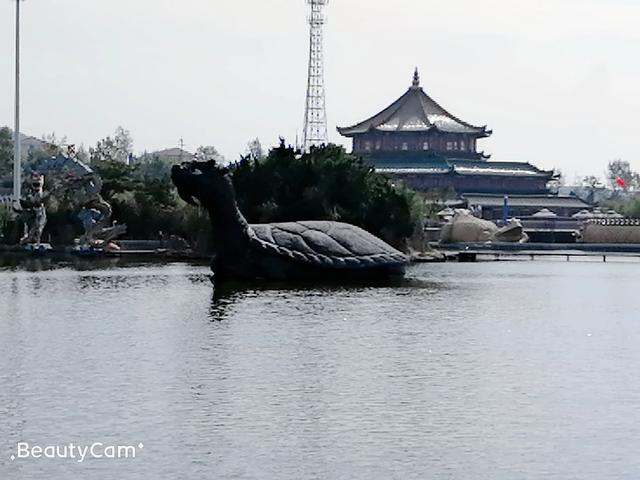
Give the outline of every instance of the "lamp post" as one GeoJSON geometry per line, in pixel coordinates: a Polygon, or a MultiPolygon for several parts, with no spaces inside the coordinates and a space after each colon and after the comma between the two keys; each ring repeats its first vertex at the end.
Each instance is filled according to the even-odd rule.
{"type": "Polygon", "coordinates": [[[13,180],[14,201],[19,203],[21,196],[21,153],[20,130],[20,2],[23,0],[16,0],[16,23],[15,78],[15,112],[14,135],[14,173],[13,180]]]}

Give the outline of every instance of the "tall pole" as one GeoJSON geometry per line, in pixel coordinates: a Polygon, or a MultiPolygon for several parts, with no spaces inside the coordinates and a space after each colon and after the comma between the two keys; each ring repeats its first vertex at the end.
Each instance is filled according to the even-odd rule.
{"type": "Polygon", "coordinates": [[[15,73],[15,112],[14,135],[14,180],[13,184],[14,196],[14,201],[19,202],[21,195],[21,152],[20,129],[20,0],[16,0],[16,30],[15,73]]]}
{"type": "Polygon", "coordinates": [[[324,63],[323,52],[323,26],[325,22],[323,10],[329,0],[307,0],[311,9],[309,17],[310,29],[308,80],[303,135],[303,150],[308,152],[311,146],[317,146],[328,143],[327,121],[325,103],[324,63]]]}

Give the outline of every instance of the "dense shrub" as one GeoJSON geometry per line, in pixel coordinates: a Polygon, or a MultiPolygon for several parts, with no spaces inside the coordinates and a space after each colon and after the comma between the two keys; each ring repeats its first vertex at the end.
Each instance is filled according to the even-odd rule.
{"type": "Polygon", "coordinates": [[[612,198],[601,203],[601,208],[614,210],[619,213],[627,217],[636,218],[640,218],[640,196],[630,196],[632,197],[616,198],[612,198]]]}
{"type": "Polygon", "coordinates": [[[342,146],[330,145],[312,149],[310,153],[299,155],[291,148],[282,145],[272,150],[265,158],[245,157],[232,166],[232,176],[240,209],[250,223],[258,223],[303,220],[335,220],[357,225],[383,238],[394,245],[401,246],[406,238],[411,236],[422,215],[422,203],[415,193],[399,185],[394,185],[386,178],[376,173],[358,157],[346,153],[342,146]]]}
{"type": "MultiPolygon", "coordinates": [[[[346,153],[343,147],[332,145],[312,149],[310,153],[301,155],[282,145],[263,158],[255,154],[242,159],[230,167],[240,209],[250,223],[260,223],[305,220],[335,220],[357,225],[383,238],[396,246],[403,247],[405,239],[412,235],[423,214],[423,203],[414,193],[376,173],[359,158],[346,153]]],[[[128,232],[125,238],[148,239],[158,238],[160,232],[185,237],[204,251],[210,244],[210,224],[206,212],[188,205],[179,198],[170,178],[169,165],[161,166],[150,163],[127,164],[113,160],[98,160],[91,165],[103,180],[102,196],[112,205],[114,221],[127,224],[128,232]]],[[[45,185],[51,194],[47,200],[48,223],[43,237],[55,243],[68,244],[83,231],[77,216],[81,206],[74,199],[74,192],[64,185],[65,180],[49,173],[45,185]]],[[[0,223],[5,222],[4,217],[0,214],[0,223]]]]}

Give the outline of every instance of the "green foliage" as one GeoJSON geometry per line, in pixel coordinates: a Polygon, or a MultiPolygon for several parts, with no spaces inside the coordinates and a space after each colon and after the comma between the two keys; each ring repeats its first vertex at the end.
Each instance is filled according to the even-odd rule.
{"type": "Polygon", "coordinates": [[[261,143],[258,138],[256,138],[248,142],[246,151],[246,155],[253,158],[258,159],[262,159],[265,155],[261,143]]]}
{"type": "Polygon", "coordinates": [[[0,204],[0,234],[1,236],[3,231],[4,232],[8,225],[11,219],[11,212],[9,206],[4,204],[0,204]]]}
{"type": "Polygon", "coordinates": [[[161,159],[158,155],[145,153],[137,161],[136,168],[140,175],[146,178],[161,179],[169,179],[172,163],[166,160],[161,159]]]}
{"type": "Polygon", "coordinates": [[[6,127],[2,127],[0,130],[0,178],[11,173],[13,166],[13,147],[14,149],[13,135],[12,131],[6,127]]]}
{"type": "MultiPolygon", "coordinates": [[[[312,149],[310,153],[301,155],[284,146],[271,150],[267,156],[262,155],[256,143],[251,148],[251,155],[232,165],[232,176],[240,208],[250,222],[255,223],[302,220],[335,220],[358,225],[401,248],[420,223],[424,213],[424,200],[413,192],[377,174],[359,158],[346,153],[343,147],[333,145],[312,149]]],[[[92,166],[103,180],[102,195],[113,207],[113,219],[128,226],[128,238],[155,239],[161,231],[166,235],[176,234],[185,237],[204,250],[210,243],[210,225],[207,213],[188,205],[179,198],[170,178],[170,165],[155,157],[130,165],[111,155],[95,154],[101,149],[92,149],[92,166]]],[[[52,197],[48,201],[49,224],[46,233],[52,235],[54,242],[66,242],[81,232],[76,209],[68,199],[52,197]]],[[[215,158],[221,158],[213,147],[204,147],[200,153],[215,158]]],[[[51,178],[51,191],[59,190],[51,178]]]]}
{"type": "Polygon", "coordinates": [[[17,242],[19,235],[19,224],[14,213],[13,212],[11,206],[6,204],[0,204],[0,243],[11,244],[17,242]]]}
{"type": "Polygon", "coordinates": [[[92,167],[102,179],[103,183],[102,193],[105,198],[111,198],[115,195],[129,191],[134,191],[140,187],[140,177],[136,175],[136,167],[128,165],[118,160],[110,159],[102,159],[92,162],[92,167]]]}
{"type": "Polygon", "coordinates": [[[108,136],[97,142],[96,146],[89,151],[91,163],[109,161],[127,163],[132,152],[133,144],[133,140],[129,131],[119,126],[114,133],[113,137],[108,136]]]}
{"type": "Polygon", "coordinates": [[[102,161],[92,165],[103,180],[102,196],[112,205],[114,218],[120,223],[126,223],[128,228],[128,236],[132,238],[156,238],[160,232],[182,236],[197,244],[201,248],[206,249],[209,239],[210,225],[206,213],[191,207],[180,200],[171,181],[168,167],[165,174],[159,175],[152,169],[153,175],[149,174],[149,166],[146,162],[130,166],[118,161],[102,161]]]}
{"type": "Polygon", "coordinates": [[[629,162],[618,159],[613,161],[608,164],[607,176],[610,184],[613,188],[617,188],[616,179],[621,178],[625,183],[624,190],[637,190],[640,186],[640,175],[632,170],[629,162]]]}
{"type": "Polygon", "coordinates": [[[446,188],[434,188],[426,192],[416,193],[418,195],[422,198],[424,207],[424,216],[425,220],[438,221],[439,219],[437,214],[445,208],[447,200],[452,200],[458,198],[454,188],[448,187],[446,188]]]}
{"type": "Polygon", "coordinates": [[[201,146],[197,148],[195,156],[200,161],[209,161],[213,160],[219,163],[224,163],[225,161],[224,157],[220,154],[214,146],[201,146]]]}
{"type": "MultiPolygon", "coordinates": [[[[170,179],[170,163],[152,155],[144,155],[137,163],[128,164],[132,148],[132,139],[130,133],[122,127],[118,127],[113,135],[100,140],[95,147],[89,150],[91,166],[101,178],[103,182],[101,194],[113,209],[112,219],[120,223],[126,223],[128,228],[127,238],[151,239],[157,238],[159,234],[182,236],[194,243],[196,248],[206,249],[210,240],[210,224],[206,213],[193,208],[180,200],[170,179]]],[[[64,180],[51,175],[47,177],[46,190],[54,193],[47,199],[48,221],[46,232],[52,236],[53,240],[61,243],[68,242],[81,233],[81,226],[77,216],[79,208],[73,197],[73,191],[64,185],[64,180]]],[[[203,147],[206,153],[220,157],[214,147],[203,147]]],[[[81,145],[77,155],[87,159],[86,151],[81,145]]],[[[56,140],[51,135],[46,141],[56,140]]]]}
{"type": "Polygon", "coordinates": [[[46,152],[47,156],[56,156],[63,153],[66,149],[67,143],[68,141],[66,136],[58,137],[56,133],[53,132],[49,134],[42,135],[41,140],[46,146],[47,150],[46,152]]]}
{"type": "Polygon", "coordinates": [[[634,197],[620,198],[615,198],[601,203],[601,208],[609,210],[613,210],[627,217],[636,218],[640,218],[640,196],[632,196],[634,197]]]}
{"type": "Polygon", "coordinates": [[[357,225],[396,245],[401,245],[405,239],[412,235],[423,214],[420,198],[411,191],[400,185],[394,185],[386,178],[377,174],[359,158],[346,153],[343,147],[332,145],[312,149],[309,154],[297,155],[293,149],[281,145],[262,159],[245,157],[232,167],[232,176],[240,209],[250,223],[261,223],[303,220],[336,220],[357,225]]]}

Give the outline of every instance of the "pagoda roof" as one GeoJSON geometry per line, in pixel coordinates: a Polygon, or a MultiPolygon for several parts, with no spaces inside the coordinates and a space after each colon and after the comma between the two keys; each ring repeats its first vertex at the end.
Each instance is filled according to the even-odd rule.
{"type": "Polygon", "coordinates": [[[528,162],[489,161],[472,161],[453,159],[447,161],[458,175],[470,175],[529,176],[549,178],[553,176],[554,172],[542,170],[528,162]]]}
{"type": "MultiPolygon", "coordinates": [[[[561,208],[589,209],[591,206],[583,201],[576,197],[565,197],[554,195],[516,195],[508,194],[508,204],[512,207],[520,207],[561,208]]],[[[462,194],[463,198],[466,199],[469,205],[480,205],[484,207],[503,207],[505,194],[462,194]]]]}
{"type": "Polygon", "coordinates": [[[528,162],[491,161],[448,158],[432,155],[403,155],[399,154],[394,156],[386,156],[385,158],[365,157],[379,173],[406,174],[455,174],[465,176],[474,176],[478,175],[491,176],[532,177],[551,178],[555,172],[542,170],[528,162]]]}
{"type": "Polygon", "coordinates": [[[418,132],[426,132],[432,130],[448,133],[460,133],[473,134],[485,137],[491,135],[491,131],[486,129],[486,126],[478,127],[465,122],[451,114],[425,93],[420,84],[419,72],[416,68],[412,85],[406,93],[384,110],[370,118],[350,127],[338,127],[337,129],[340,134],[347,137],[351,137],[371,131],[386,132],[401,132],[405,133],[418,132]]]}

